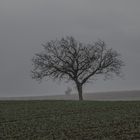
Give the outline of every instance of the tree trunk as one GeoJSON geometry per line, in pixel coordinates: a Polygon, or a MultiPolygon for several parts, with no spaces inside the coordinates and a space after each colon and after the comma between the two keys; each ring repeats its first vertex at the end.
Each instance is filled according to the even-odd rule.
{"type": "Polygon", "coordinates": [[[79,97],[79,100],[82,101],[83,100],[82,89],[82,85],[80,84],[75,84],[77,85],[77,89],[79,97]]]}

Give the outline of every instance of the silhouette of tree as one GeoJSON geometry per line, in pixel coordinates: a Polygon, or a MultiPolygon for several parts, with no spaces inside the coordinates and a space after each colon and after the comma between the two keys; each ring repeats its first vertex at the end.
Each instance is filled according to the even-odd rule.
{"type": "Polygon", "coordinates": [[[68,36],[59,40],[54,40],[50,41],[45,44],[43,44],[44,50],[45,51],[35,54],[35,55],[32,60],[33,63],[32,78],[37,80],[41,80],[45,77],[49,77],[55,79],[66,79],[74,82],[76,85],[78,92],[79,96],[79,100],[83,100],[82,89],[83,85],[94,78],[94,76],[100,75],[104,75],[107,78],[111,78],[109,77],[114,75],[118,76],[121,76],[121,69],[124,64],[119,53],[116,51],[112,49],[107,48],[105,42],[101,40],[97,41],[92,44],[85,44],[78,41],[73,37],[72,36],[68,36]]]}

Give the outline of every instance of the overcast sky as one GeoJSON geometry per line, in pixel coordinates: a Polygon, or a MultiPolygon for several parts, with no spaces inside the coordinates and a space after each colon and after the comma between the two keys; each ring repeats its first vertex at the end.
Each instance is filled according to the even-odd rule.
{"type": "Polygon", "coordinates": [[[95,41],[100,38],[105,41],[108,46],[111,47],[121,53],[126,64],[126,65],[123,71],[125,75],[123,79],[114,78],[113,80],[105,81],[101,79],[90,84],[83,90],[88,91],[94,91],[123,90],[140,89],[140,7],[140,0],[0,0],[0,96],[22,96],[41,95],[60,94],[64,94],[67,87],[72,85],[70,83],[56,82],[49,80],[45,81],[40,84],[34,80],[32,80],[30,76],[31,64],[31,60],[34,54],[43,50],[41,44],[53,39],[60,38],[68,35],[72,35],[79,41],[87,43],[95,41]]]}

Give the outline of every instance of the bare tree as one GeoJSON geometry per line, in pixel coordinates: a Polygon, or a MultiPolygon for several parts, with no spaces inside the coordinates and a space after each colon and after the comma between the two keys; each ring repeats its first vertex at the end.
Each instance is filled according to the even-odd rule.
{"type": "Polygon", "coordinates": [[[44,49],[44,51],[40,53],[35,54],[35,55],[32,60],[33,63],[32,78],[37,80],[41,80],[45,77],[50,77],[54,79],[66,79],[74,82],[76,85],[78,92],[79,96],[79,100],[83,100],[82,89],[83,85],[93,78],[98,75],[103,75],[107,77],[115,75],[120,76],[121,74],[121,69],[124,64],[118,52],[112,49],[108,49],[104,41],[100,40],[91,44],[85,44],[78,41],[73,38],[75,37],[68,36],[65,38],[60,39],[62,40],[54,40],[50,41],[43,45],[44,49]]]}

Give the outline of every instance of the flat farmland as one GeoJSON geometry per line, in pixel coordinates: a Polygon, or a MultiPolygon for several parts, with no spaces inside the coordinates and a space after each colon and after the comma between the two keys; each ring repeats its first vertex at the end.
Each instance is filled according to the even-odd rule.
{"type": "Polygon", "coordinates": [[[38,99],[33,101],[0,101],[0,140],[92,140],[97,139],[108,140],[140,140],[140,101],[79,101],[69,101],[45,100],[39,101],[38,99]]]}

